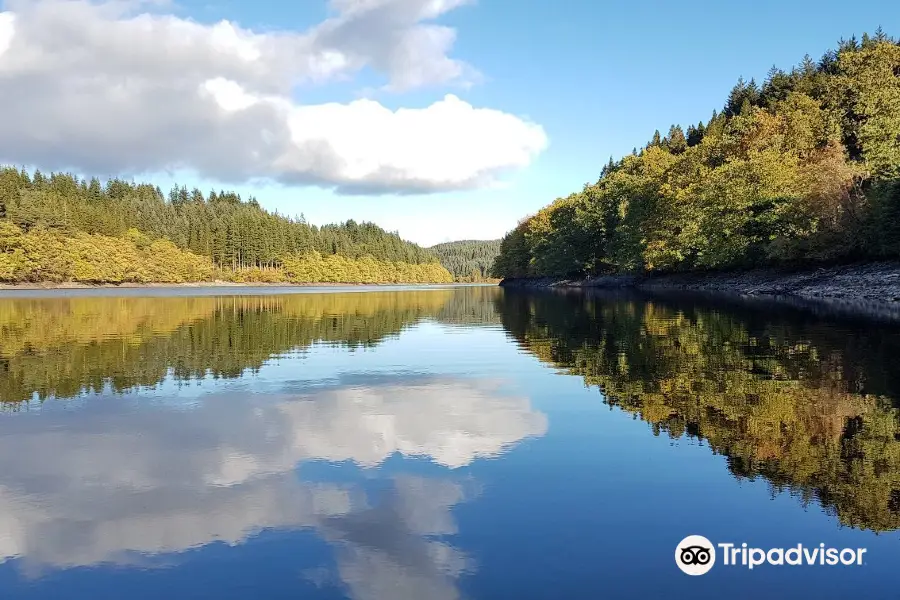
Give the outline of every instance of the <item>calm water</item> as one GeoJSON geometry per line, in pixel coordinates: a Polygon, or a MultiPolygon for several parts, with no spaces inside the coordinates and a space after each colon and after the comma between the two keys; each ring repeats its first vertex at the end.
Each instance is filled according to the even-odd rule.
{"type": "Polygon", "coordinates": [[[492,287],[237,295],[145,293],[0,297],[0,599],[12,598],[309,598],[404,599],[897,597],[900,533],[900,325],[832,317],[764,303],[713,304],[706,300],[506,291],[492,287]],[[673,561],[677,544],[689,534],[756,547],[867,547],[863,566],[715,567],[704,577],[684,576],[673,561]]]}

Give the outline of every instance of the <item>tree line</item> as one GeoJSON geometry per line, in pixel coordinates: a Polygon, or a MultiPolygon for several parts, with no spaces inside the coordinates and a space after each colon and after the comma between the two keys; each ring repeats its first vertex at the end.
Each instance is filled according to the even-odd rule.
{"type": "Polygon", "coordinates": [[[491,268],[500,251],[500,239],[495,240],[466,240],[443,243],[432,246],[428,249],[436,255],[441,263],[453,276],[456,281],[463,282],[480,282],[492,280],[491,268]]]}
{"type": "Polygon", "coordinates": [[[647,145],[602,168],[599,180],[529,216],[503,238],[493,272],[497,277],[584,276],[620,272],[663,272],[805,264],[851,260],[894,259],[900,256],[900,44],[880,29],[874,34],[842,41],[817,62],[808,56],[789,72],[773,67],[762,84],[740,79],[721,109],[706,120],[685,128],[674,124],[665,136],[656,131],[647,145]]]}
{"type": "Polygon", "coordinates": [[[313,249],[302,254],[281,256],[275,267],[247,266],[243,267],[219,266],[208,258],[179,248],[166,238],[153,240],[138,230],[130,228],[122,238],[42,227],[25,230],[11,223],[0,220],[0,282],[77,282],[90,284],[215,282],[261,283],[449,283],[453,278],[437,261],[417,264],[374,259],[369,254],[356,259],[340,254],[323,255],[313,249]]]}
{"type": "Polygon", "coordinates": [[[174,187],[166,196],[156,185],[112,179],[103,184],[96,178],[86,179],[65,173],[47,174],[0,167],[0,281],[66,280],[99,282],[144,281],[199,281],[216,278],[234,281],[305,281],[388,282],[451,281],[451,276],[441,266],[433,253],[371,223],[347,222],[321,226],[309,225],[302,216],[295,218],[265,211],[254,197],[243,199],[238,193],[174,187]]]}

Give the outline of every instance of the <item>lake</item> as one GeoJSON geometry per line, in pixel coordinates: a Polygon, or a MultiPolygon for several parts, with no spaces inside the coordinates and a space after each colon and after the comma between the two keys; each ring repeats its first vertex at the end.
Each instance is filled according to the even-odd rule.
{"type": "Polygon", "coordinates": [[[16,599],[183,598],[445,599],[895,597],[900,539],[900,323],[813,311],[776,302],[592,292],[519,291],[472,287],[334,290],[228,289],[19,293],[0,296],[0,595],[16,599]],[[674,559],[687,535],[747,548],[866,549],[860,564],[724,564],[731,549],[719,547],[713,567],[703,576],[684,575],[674,559]]]}

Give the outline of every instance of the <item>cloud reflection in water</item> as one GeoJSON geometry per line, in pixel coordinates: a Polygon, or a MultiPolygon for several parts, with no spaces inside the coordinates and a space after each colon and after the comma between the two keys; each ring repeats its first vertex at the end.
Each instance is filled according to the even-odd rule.
{"type": "Polygon", "coordinates": [[[375,502],[359,482],[312,482],[300,480],[295,469],[304,461],[351,462],[373,473],[389,456],[425,457],[449,469],[464,467],[477,459],[498,456],[514,444],[546,432],[546,416],[532,409],[528,399],[506,395],[498,383],[474,379],[393,377],[280,392],[276,394],[209,393],[191,410],[151,407],[108,397],[90,399],[82,409],[11,415],[0,422],[0,556],[34,568],[67,568],[107,563],[128,564],[145,555],[169,555],[218,541],[237,546],[261,530],[311,528],[335,547],[338,575],[354,598],[457,598],[456,579],[474,563],[444,538],[457,532],[450,509],[473,496],[472,486],[451,471],[439,477],[392,475],[386,492],[375,502]]]}

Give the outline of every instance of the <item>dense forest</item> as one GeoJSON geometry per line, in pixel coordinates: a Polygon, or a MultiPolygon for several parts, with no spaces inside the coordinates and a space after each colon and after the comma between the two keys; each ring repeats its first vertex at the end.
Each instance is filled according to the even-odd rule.
{"type": "Polygon", "coordinates": [[[496,299],[503,325],[525,350],[553,366],[583,378],[586,385],[599,387],[603,401],[647,422],[655,435],[703,439],[712,451],[725,457],[734,477],[767,480],[775,492],[786,491],[806,502],[818,502],[844,525],[877,531],[900,530],[900,333],[896,324],[865,329],[825,323],[808,313],[782,306],[723,305],[671,299],[649,301],[605,291],[594,296],[577,293],[528,294],[510,290],[496,299]]]}
{"type": "Polygon", "coordinates": [[[791,265],[852,260],[895,259],[900,256],[900,44],[881,31],[844,41],[816,62],[808,56],[789,72],[773,67],[763,82],[738,80],[723,108],[704,121],[684,127],[673,125],[664,136],[658,130],[647,145],[603,167],[598,181],[524,219],[503,238],[493,273],[500,278],[559,275],[580,276],[619,272],[661,272],[791,265]]]}
{"type": "Polygon", "coordinates": [[[464,240],[438,244],[429,248],[438,258],[440,262],[453,276],[456,281],[463,282],[480,282],[492,280],[491,268],[500,251],[500,239],[497,240],[464,240]]]}
{"type": "Polygon", "coordinates": [[[96,178],[85,180],[69,174],[30,173],[9,167],[0,169],[0,281],[165,282],[202,281],[217,279],[241,282],[450,282],[452,278],[432,253],[370,223],[347,222],[319,227],[307,224],[303,218],[291,218],[264,210],[254,198],[242,199],[239,194],[174,187],[166,196],[158,187],[115,179],[102,183],[96,178]]]}

